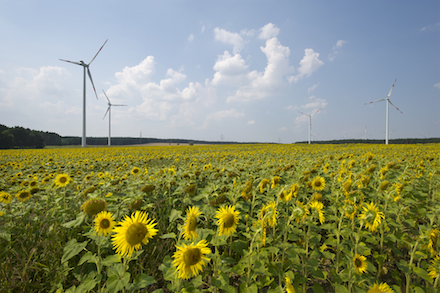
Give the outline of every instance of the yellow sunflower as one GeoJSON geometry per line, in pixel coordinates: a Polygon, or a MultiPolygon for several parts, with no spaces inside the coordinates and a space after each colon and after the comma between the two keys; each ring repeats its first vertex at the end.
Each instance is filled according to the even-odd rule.
{"type": "Polygon", "coordinates": [[[114,233],[116,233],[112,235],[112,240],[113,248],[116,249],[116,253],[123,257],[127,256],[131,256],[134,250],[138,250],[142,247],[141,243],[147,244],[151,238],[157,234],[158,230],[154,228],[157,224],[153,219],[148,219],[148,213],[137,211],[130,216],[125,215],[124,219],[120,222],[118,222],[118,226],[113,229],[114,233]]]}
{"type": "Polygon", "coordinates": [[[287,276],[285,276],[286,287],[285,288],[287,293],[296,293],[296,292],[293,286],[289,277],[287,276]]]}
{"type": "Polygon", "coordinates": [[[70,183],[71,179],[69,175],[67,174],[58,174],[55,179],[55,183],[58,187],[62,187],[66,186],[70,183]]]}
{"type": "Polygon", "coordinates": [[[284,201],[284,202],[288,202],[292,199],[293,193],[283,190],[279,193],[279,195],[280,199],[284,201]]]}
{"type": "Polygon", "coordinates": [[[385,218],[384,214],[381,212],[379,212],[379,208],[372,202],[369,204],[365,204],[367,205],[363,207],[364,212],[360,215],[360,219],[364,221],[363,222],[366,228],[371,232],[376,232],[378,227],[381,222],[381,220],[385,218]]]}
{"type": "Polygon", "coordinates": [[[352,201],[348,199],[347,199],[343,202],[345,202],[344,207],[343,205],[344,215],[351,220],[353,219],[356,213],[357,209],[357,205],[352,201]]]}
{"type": "Polygon", "coordinates": [[[207,248],[208,242],[204,239],[195,244],[193,242],[189,245],[182,244],[182,246],[176,246],[177,251],[173,255],[174,261],[173,259],[172,265],[176,267],[176,270],[178,274],[178,278],[183,279],[190,279],[191,277],[195,277],[200,273],[210,260],[206,255],[211,253],[211,250],[208,246],[207,248]]]}
{"type": "Polygon", "coordinates": [[[16,194],[17,200],[22,201],[20,202],[24,202],[32,197],[32,195],[29,191],[23,190],[21,191],[16,194]]]}
{"type": "Polygon", "coordinates": [[[270,182],[268,179],[262,179],[259,185],[260,191],[260,193],[264,193],[264,191],[266,187],[270,182]]]}
{"type": "Polygon", "coordinates": [[[309,210],[304,206],[305,205],[297,200],[296,202],[296,206],[294,207],[292,212],[294,216],[296,223],[303,222],[309,213],[310,213],[309,210]]]}
{"type": "Polygon", "coordinates": [[[197,223],[198,225],[197,217],[202,214],[198,207],[190,207],[186,210],[187,216],[183,230],[184,229],[183,233],[182,233],[185,240],[195,240],[198,236],[197,231],[196,233],[197,223]]]}
{"type": "Polygon", "coordinates": [[[112,214],[106,211],[102,211],[96,215],[96,218],[94,219],[95,225],[95,231],[99,234],[97,235],[102,235],[106,236],[106,235],[110,234],[115,225],[115,222],[112,214]]]}
{"type": "Polygon", "coordinates": [[[263,206],[260,211],[260,218],[262,221],[267,222],[268,226],[272,228],[276,225],[277,221],[277,217],[278,213],[276,206],[276,202],[272,201],[274,202],[269,202],[268,204],[263,206]]]}
{"type": "Polygon", "coordinates": [[[385,191],[388,187],[389,185],[389,181],[386,180],[382,182],[381,183],[379,187],[381,191],[385,191]]]}
{"type": "Polygon", "coordinates": [[[428,276],[435,280],[438,276],[440,273],[440,253],[436,255],[436,257],[432,260],[431,261],[431,266],[428,267],[428,276]]]}
{"type": "Polygon", "coordinates": [[[366,292],[369,293],[393,293],[394,291],[390,288],[388,284],[384,283],[376,283],[366,292]]]}
{"type": "Polygon", "coordinates": [[[290,188],[289,193],[290,193],[296,198],[299,192],[300,187],[299,186],[298,184],[293,184],[290,188]]]}
{"type": "Polygon", "coordinates": [[[0,191],[0,202],[4,203],[5,204],[9,204],[11,202],[12,196],[10,194],[3,191],[0,191]]]}
{"type": "Polygon", "coordinates": [[[81,208],[85,213],[89,215],[94,215],[106,209],[107,203],[105,200],[99,199],[92,199],[85,201],[81,206],[81,208]]]}
{"type": "Polygon", "coordinates": [[[440,231],[437,229],[431,229],[429,233],[429,238],[428,249],[430,252],[432,257],[433,256],[436,254],[438,236],[440,235],[440,231]]]}
{"type": "Polygon", "coordinates": [[[322,177],[318,176],[314,178],[311,184],[313,190],[316,191],[320,191],[324,189],[325,185],[325,179],[322,177]]]}
{"type": "Polygon", "coordinates": [[[282,177],[276,176],[272,178],[271,183],[271,189],[275,188],[279,183],[279,182],[281,178],[282,177]]]}
{"type": "Polygon", "coordinates": [[[140,174],[140,169],[137,167],[133,167],[130,173],[133,175],[137,175],[140,174]]]}
{"type": "Polygon", "coordinates": [[[318,218],[321,224],[324,224],[325,221],[324,212],[322,211],[323,207],[323,203],[319,201],[315,200],[311,202],[310,201],[309,205],[311,209],[311,210],[315,210],[318,214],[318,218]]]}
{"type": "Polygon", "coordinates": [[[352,181],[353,180],[349,179],[345,181],[342,185],[343,190],[345,195],[349,195],[351,191],[352,187],[352,181]]]}
{"type": "Polygon", "coordinates": [[[239,211],[235,211],[235,206],[228,206],[224,207],[220,207],[216,213],[214,217],[218,219],[217,224],[219,227],[219,236],[225,235],[228,236],[236,232],[236,229],[240,218],[239,216],[240,212],[239,211]]]}
{"type": "Polygon", "coordinates": [[[353,262],[354,268],[355,268],[357,273],[362,274],[367,271],[367,268],[368,266],[366,262],[366,257],[362,256],[363,255],[356,254],[354,258],[353,257],[353,262]]]}

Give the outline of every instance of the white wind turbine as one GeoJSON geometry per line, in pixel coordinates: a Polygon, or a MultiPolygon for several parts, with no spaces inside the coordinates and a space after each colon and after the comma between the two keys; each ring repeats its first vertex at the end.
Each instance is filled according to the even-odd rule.
{"type": "Polygon", "coordinates": [[[109,99],[104,90],[103,91],[103,92],[108,101],[108,107],[106,112],[103,118],[103,120],[106,116],[108,112],[109,116],[109,129],[108,144],[110,147],[111,143],[111,106],[126,106],[128,105],[115,104],[111,104],[110,100],[109,99]]]}
{"type": "Polygon", "coordinates": [[[308,139],[308,143],[311,144],[311,117],[315,114],[321,110],[322,109],[318,109],[318,110],[311,114],[306,114],[300,111],[298,112],[304,115],[309,117],[309,130],[308,139]]]}
{"type": "Polygon", "coordinates": [[[94,60],[97,56],[108,40],[108,38],[95,55],[88,64],[87,64],[82,61],[77,62],[61,59],[58,60],[71,63],[78,65],[83,66],[83,73],[84,71],[83,78],[83,117],[82,142],[82,147],[86,147],[86,70],[92,84],[97,100],[98,98],[94,84],[92,78],[89,68],[90,65],[94,60]]]}
{"type": "Polygon", "coordinates": [[[375,103],[375,102],[386,101],[386,145],[388,145],[389,135],[389,104],[390,104],[396,108],[399,112],[403,114],[403,112],[398,109],[389,99],[392,91],[397,80],[398,79],[396,79],[387,97],[387,98],[382,99],[374,101],[367,103],[365,103],[365,105],[375,103]]]}

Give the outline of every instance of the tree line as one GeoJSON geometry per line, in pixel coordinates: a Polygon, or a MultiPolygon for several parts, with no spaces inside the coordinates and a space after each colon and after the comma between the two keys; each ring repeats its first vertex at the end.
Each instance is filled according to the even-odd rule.
{"type": "Polygon", "coordinates": [[[4,125],[0,124],[0,149],[21,148],[43,148],[47,145],[62,145],[61,136],[55,133],[32,130],[28,128],[25,128],[17,126],[11,128],[4,125]]]}

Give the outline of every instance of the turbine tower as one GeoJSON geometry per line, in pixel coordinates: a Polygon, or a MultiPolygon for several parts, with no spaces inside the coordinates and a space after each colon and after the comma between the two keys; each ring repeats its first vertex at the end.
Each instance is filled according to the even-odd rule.
{"type": "Polygon", "coordinates": [[[300,111],[298,112],[304,115],[309,117],[309,129],[308,140],[308,144],[311,144],[311,117],[315,114],[321,110],[322,109],[318,109],[318,110],[311,114],[306,114],[300,111]]]}
{"type": "Polygon", "coordinates": [[[83,112],[82,143],[82,147],[86,147],[86,70],[92,84],[97,100],[98,98],[96,91],[91,74],[89,68],[90,65],[94,60],[97,56],[108,40],[108,38],[95,55],[88,64],[87,64],[82,61],[77,62],[61,59],[58,60],[71,63],[78,65],[83,66],[83,112]]]}
{"type": "Polygon", "coordinates": [[[104,90],[103,91],[103,92],[108,101],[108,107],[106,112],[103,118],[103,120],[106,116],[108,112],[109,116],[109,129],[108,144],[110,147],[111,143],[111,106],[126,106],[128,105],[115,104],[111,104],[110,100],[109,99],[104,90]]]}
{"type": "Polygon", "coordinates": [[[389,104],[390,104],[396,108],[399,112],[403,114],[403,112],[398,109],[389,99],[393,89],[397,80],[398,79],[396,79],[393,84],[387,97],[388,98],[381,99],[367,103],[365,103],[365,105],[375,103],[375,102],[386,101],[386,145],[388,145],[389,137],[389,104]]]}

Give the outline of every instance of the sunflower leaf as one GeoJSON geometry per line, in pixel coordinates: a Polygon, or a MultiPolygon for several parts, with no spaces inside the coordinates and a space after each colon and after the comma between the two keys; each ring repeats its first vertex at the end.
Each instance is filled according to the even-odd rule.
{"type": "Polygon", "coordinates": [[[88,240],[85,241],[81,243],[78,243],[76,239],[71,239],[66,245],[64,248],[64,252],[61,261],[61,263],[67,262],[70,259],[75,256],[80,252],[87,246],[88,242],[88,240]]]}

